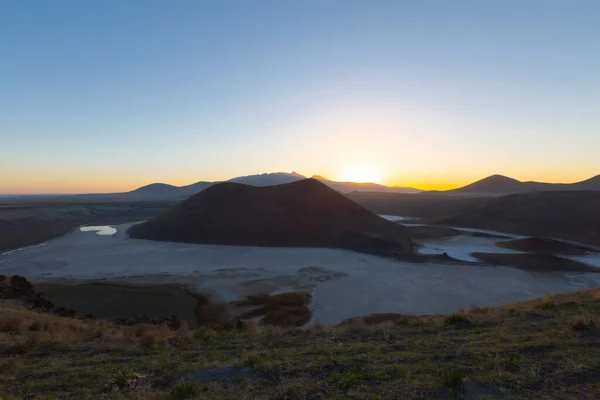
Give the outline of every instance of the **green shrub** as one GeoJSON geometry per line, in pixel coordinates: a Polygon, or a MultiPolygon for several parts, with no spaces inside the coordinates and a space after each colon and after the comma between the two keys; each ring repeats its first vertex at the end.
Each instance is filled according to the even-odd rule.
{"type": "Polygon", "coordinates": [[[441,371],[441,377],[442,385],[447,388],[454,391],[459,392],[464,390],[465,384],[465,379],[462,373],[459,369],[455,368],[446,368],[441,371]]]}
{"type": "Polygon", "coordinates": [[[114,378],[109,381],[109,386],[118,388],[119,389],[130,389],[135,387],[142,381],[146,379],[146,375],[131,370],[125,369],[120,371],[115,374],[114,378]]]}
{"type": "Polygon", "coordinates": [[[462,314],[453,314],[445,318],[444,323],[446,325],[470,325],[471,323],[470,319],[466,316],[462,314]]]}
{"type": "Polygon", "coordinates": [[[354,372],[350,372],[342,373],[337,372],[331,375],[331,379],[333,383],[337,385],[342,389],[346,389],[353,385],[361,382],[364,378],[359,374],[354,372]]]}
{"type": "Polygon", "coordinates": [[[596,326],[595,322],[592,318],[585,316],[576,316],[576,317],[572,319],[571,326],[573,330],[579,332],[587,330],[592,329],[596,326]]]}
{"type": "Polygon", "coordinates": [[[519,354],[510,354],[506,359],[504,363],[507,369],[508,368],[517,368],[521,365],[522,361],[522,356],[519,354]]]}
{"type": "Polygon", "coordinates": [[[557,307],[553,302],[547,301],[543,301],[543,302],[537,305],[536,304],[536,309],[543,310],[549,310],[553,309],[557,307]]]}
{"type": "Polygon", "coordinates": [[[174,386],[171,391],[171,397],[175,400],[183,400],[192,398],[199,395],[201,391],[197,384],[182,382],[174,386]]]}
{"type": "Polygon", "coordinates": [[[262,358],[259,354],[255,354],[249,353],[245,350],[242,350],[240,356],[240,361],[242,365],[251,368],[255,367],[263,362],[262,358]]]}

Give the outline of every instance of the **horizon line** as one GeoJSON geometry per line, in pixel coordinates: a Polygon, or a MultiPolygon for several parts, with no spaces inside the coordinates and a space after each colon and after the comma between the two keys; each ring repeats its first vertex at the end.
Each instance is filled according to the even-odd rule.
{"type": "Polygon", "coordinates": [[[68,196],[79,195],[83,196],[88,195],[109,195],[126,193],[151,185],[161,184],[180,188],[202,182],[213,183],[227,182],[235,178],[277,174],[300,175],[307,179],[316,179],[321,178],[333,182],[363,184],[372,184],[379,185],[390,188],[408,188],[418,190],[421,192],[436,191],[447,191],[460,188],[496,176],[515,180],[522,183],[568,184],[573,184],[582,182],[600,176],[600,174],[596,174],[583,179],[570,182],[548,182],[533,180],[522,181],[503,174],[492,174],[465,184],[444,185],[439,183],[427,184],[395,184],[371,182],[345,181],[329,179],[322,175],[318,174],[314,174],[311,176],[306,176],[295,171],[289,172],[285,172],[279,171],[237,176],[223,180],[199,180],[187,184],[179,185],[163,182],[152,182],[138,186],[125,191],[62,192],[42,192],[4,193],[0,192],[0,197],[37,196],[68,196]]]}

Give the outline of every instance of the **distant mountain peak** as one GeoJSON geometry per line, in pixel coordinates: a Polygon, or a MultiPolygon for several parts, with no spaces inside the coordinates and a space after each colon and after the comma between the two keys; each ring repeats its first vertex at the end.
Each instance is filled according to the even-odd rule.
{"type": "Polygon", "coordinates": [[[571,183],[552,183],[531,181],[523,182],[503,175],[495,174],[460,188],[451,190],[449,192],[474,193],[492,193],[501,194],[548,191],[562,191],[585,190],[600,190],[600,174],[583,181],[571,183]]]}
{"type": "Polygon", "coordinates": [[[503,193],[517,192],[521,190],[522,182],[506,176],[498,174],[494,174],[470,184],[460,188],[452,190],[454,192],[458,192],[503,193]]]}
{"type": "Polygon", "coordinates": [[[319,180],[328,180],[328,179],[320,175],[314,175],[310,178],[314,179],[319,180]]]}
{"type": "Polygon", "coordinates": [[[517,180],[516,179],[499,174],[495,174],[490,176],[489,176],[479,181],[479,182],[486,181],[495,181],[499,182],[503,181],[510,182],[521,182],[517,180]]]}
{"type": "Polygon", "coordinates": [[[582,184],[587,184],[596,183],[596,182],[600,183],[600,174],[599,174],[580,182],[577,183],[582,184]]]}

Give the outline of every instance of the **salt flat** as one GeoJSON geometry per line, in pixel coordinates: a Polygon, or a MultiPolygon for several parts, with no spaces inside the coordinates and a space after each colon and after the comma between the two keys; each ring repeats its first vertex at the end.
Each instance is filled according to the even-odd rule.
{"type": "MultiPolygon", "coordinates": [[[[39,246],[0,255],[0,273],[7,275],[16,274],[24,275],[34,282],[42,282],[61,278],[81,280],[102,279],[144,283],[185,283],[201,291],[211,293],[221,300],[230,301],[252,293],[308,290],[313,292],[313,320],[328,324],[334,324],[348,317],[381,312],[398,312],[416,314],[450,313],[462,308],[498,305],[537,297],[548,294],[600,287],[600,274],[580,273],[534,273],[507,267],[406,262],[336,249],[247,247],[158,242],[128,238],[126,231],[131,224],[113,226],[115,233],[98,235],[111,230],[77,231],[39,246]]],[[[490,239],[460,237],[451,245],[460,250],[460,242],[470,249],[474,244],[487,246],[490,239]]]]}

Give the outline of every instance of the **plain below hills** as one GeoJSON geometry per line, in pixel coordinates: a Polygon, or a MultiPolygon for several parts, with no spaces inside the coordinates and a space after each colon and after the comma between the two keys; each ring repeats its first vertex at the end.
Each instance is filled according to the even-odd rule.
{"type": "Polygon", "coordinates": [[[258,187],[228,182],[215,185],[189,198],[162,214],[150,220],[132,227],[129,232],[135,238],[163,241],[228,245],[339,248],[374,254],[389,256],[413,255],[413,250],[407,228],[381,218],[324,184],[314,179],[306,179],[282,185],[258,187]]]}

